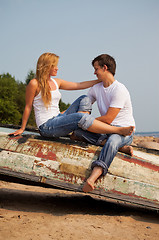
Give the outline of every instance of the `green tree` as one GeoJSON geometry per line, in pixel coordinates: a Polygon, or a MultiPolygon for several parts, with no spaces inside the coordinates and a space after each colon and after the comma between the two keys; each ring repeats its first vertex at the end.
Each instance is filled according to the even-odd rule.
{"type": "Polygon", "coordinates": [[[18,107],[16,103],[16,99],[18,95],[18,89],[17,84],[14,77],[13,77],[8,73],[6,74],[4,74],[0,75],[0,122],[2,123],[6,123],[13,124],[11,123],[17,124],[19,123],[21,116],[21,115],[19,112],[18,107]]]}
{"type": "Polygon", "coordinates": [[[0,99],[0,122],[3,124],[17,124],[15,125],[19,124],[20,118],[21,120],[21,115],[17,109],[15,104],[10,102],[9,100],[5,101],[2,99],[0,99]]]}
{"type": "Polygon", "coordinates": [[[25,82],[27,84],[27,86],[31,79],[32,80],[34,77],[35,79],[35,72],[32,70],[30,70],[27,75],[25,82]]]}
{"type": "Polygon", "coordinates": [[[68,103],[69,104],[65,104],[61,99],[59,103],[60,112],[64,111],[71,105],[68,103]]]}
{"type": "Polygon", "coordinates": [[[25,98],[26,84],[25,84],[21,82],[17,82],[18,94],[16,98],[16,103],[18,107],[19,112],[20,112],[22,115],[24,110],[25,104],[25,98]]]}

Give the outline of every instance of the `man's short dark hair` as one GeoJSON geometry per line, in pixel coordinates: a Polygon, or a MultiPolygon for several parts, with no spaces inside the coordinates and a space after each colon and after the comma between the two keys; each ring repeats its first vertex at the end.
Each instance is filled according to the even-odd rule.
{"type": "Polygon", "coordinates": [[[116,62],[114,58],[107,54],[102,54],[98,56],[92,61],[92,65],[94,66],[94,64],[97,60],[100,67],[103,67],[105,65],[107,66],[109,73],[110,71],[113,75],[113,76],[115,75],[116,67],[116,62]]]}

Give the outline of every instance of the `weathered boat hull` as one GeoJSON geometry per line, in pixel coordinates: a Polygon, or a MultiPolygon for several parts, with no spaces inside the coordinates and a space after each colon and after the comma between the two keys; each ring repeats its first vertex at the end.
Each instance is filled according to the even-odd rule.
{"type": "MultiPolygon", "coordinates": [[[[82,187],[85,180],[89,175],[91,171],[90,167],[93,160],[97,159],[101,149],[100,147],[95,146],[80,142],[76,142],[72,141],[68,138],[63,138],[52,140],[47,140],[35,135],[26,135],[14,137],[11,137],[6,134],[2,133],[0,135],[0,174],[3,174],[16,177],[22,179],[45,183],[53,186],[76,191],[82,191],[82,187]]],[[[142,151],[136,150],[134,152],[135,156],[131,157],[121,153],[117,154],[112,163],[106,176],[99,179],[95,185],[95,189],[90,193],[126,202],[154,209],[159,209],[159,155],[142,151]]]]}

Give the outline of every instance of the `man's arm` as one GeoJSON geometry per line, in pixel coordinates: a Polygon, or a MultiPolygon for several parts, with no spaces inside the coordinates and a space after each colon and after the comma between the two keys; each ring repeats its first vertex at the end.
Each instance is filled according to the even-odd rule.
{"type": "Polygon", "coordinates": [[[119,108],[109,107],[109,108],[106,114],[102,116],[95,118],[98,120],[105,123],[110,124],[111,124],[118,114],[121,108],[119,108]]]}

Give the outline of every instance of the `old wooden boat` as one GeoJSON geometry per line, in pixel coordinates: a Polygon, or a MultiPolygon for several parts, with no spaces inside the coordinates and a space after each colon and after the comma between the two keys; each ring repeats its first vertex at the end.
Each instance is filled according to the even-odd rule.
{"type": "MultiPolygon", "coordinates": [[[[68,137],[49,140],[43,138],[37,134],[24,134],[21,136],[8,136],[8,133],[0,132],[0,174],[15,177],[20,179],[24,179],[29,181],[45,183],[55,187],[81,192],[83,184],[86,179],[89,175],[91,171],[90,167],[93,160],[97,159],[101,148],[96,146],[81,142],[71,140],[68,137]]],[[[112,163],[106,176],[99,179],[95,185],[95,189],[90,193],[99,196],[103,196],[111,200],[111,199],[149,208],[159,210],[159,152],[154,150],[140,149],[135,148],[133,157],[120,153],[117,154],[112,163]]]]}

